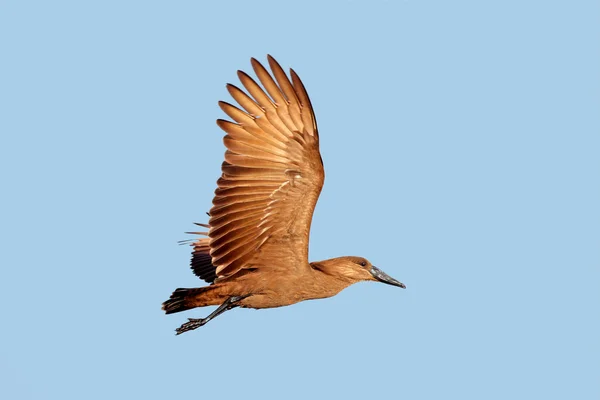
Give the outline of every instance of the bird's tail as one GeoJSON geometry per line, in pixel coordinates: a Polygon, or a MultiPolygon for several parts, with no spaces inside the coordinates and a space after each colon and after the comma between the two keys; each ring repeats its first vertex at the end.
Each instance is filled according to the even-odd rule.
{"type": "Polygon", "coordinates": [[[213,285],[200,288],[179,288],[174,291],[168,300],[162,303],[162,309],[168,314],[170,314],[179,312],[198,307],[202,307],[212,305],[219,305],[223,301],[219,295],[218,291],[213,290],[219,286],[213,285]]]}

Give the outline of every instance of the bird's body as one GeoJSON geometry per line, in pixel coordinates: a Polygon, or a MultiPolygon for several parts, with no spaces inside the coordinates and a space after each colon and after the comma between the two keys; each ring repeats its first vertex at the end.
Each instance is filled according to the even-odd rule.
{"type": "Polygon", "coordinates": [[[211,284],[203,288],[177,289],[163,305],[163,309],[169,314],[197,307],[219,305],[218,309],[205,319],[192,319],[176,331],[180,333],[199,327],[226,310],[236,307],[255,308],[270,308],[290,305],[305,300],[331,297],[357,281],[376,280],[402,287],[401,283],[388,276],[361,257],[341,257],[313,263],[308,262],[308,244],[312,215],[324,182],[324,171],[319,149],[319,141],[316,120],[307,93],[295,72],[291,70],[291,82],[275,60],[268,56],[273,78],[257,60],[252,59],[253,68],[266,92],[245,73],[238,71],[238,76],[251,97],[233,85],[227,85],[229,92],[245,111],[227,103],[219,103],[224,112],[236,122],[217,120],[218,125],[228,134],[223,138],[227,149],[208,225],[200,224],[209,232],[195,232],[209,236],[197,240],[194,244],[192,267],[195,274],[211,284]]]}

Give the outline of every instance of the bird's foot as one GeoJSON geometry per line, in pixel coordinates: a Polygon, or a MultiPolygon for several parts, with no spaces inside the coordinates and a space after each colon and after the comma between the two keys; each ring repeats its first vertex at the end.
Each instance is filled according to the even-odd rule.
{"type": "Polygon", "coordinates": [[[208,322],[208,319],[198,319],[188,318],[189,321],[183,324],[178,328],[176,330],[176,335],[179,335],[185,332],[196,329],[202,326],[207,322],[208,322]]]}

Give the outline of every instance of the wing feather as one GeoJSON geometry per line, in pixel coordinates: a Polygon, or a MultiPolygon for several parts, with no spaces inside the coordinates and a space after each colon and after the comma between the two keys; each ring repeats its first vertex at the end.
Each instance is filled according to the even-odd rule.
{"type": "MultiPolygon", "coordinates": [[[[239,222],[251,217],[257,217],[255,221],[260,221],[260,220],[264,214],[264,210],[261,210],[253,212],[244,212],[232,213],[213,218],[213,220],[219,227],[214,228],[213,232],[217,232],[221,229],[225,230],[232,229],[239,222]]],[[[219,234],[215,233],[216,237],[219,234]]]]}
{"type": "Polygon", "coordinates": [[[241,155],[265,160],[273,162],[286,164],[291,161],[290,158],[290,152],[267,146],[256,142],[241,138],[237,140],[227,134],[224,138],[224,145],[232,152],[241,155]]]}
{"type": "Polygon", "coordinates": [[[256,116],[260,116],[264,115],[264,111],[256,102],[240,89],[236,86],[231,84],[227,84],[227,88],[230,94],[238,104],[242,107],[251,115],[256,116]]]}
{"type": "MultiPolygon", "coordinates": [[[[244,111],[239,109],[231,104],[223,101],[219,101],[218,104],[221,109],[231,118],[236,122],[241,125],[254,125],[254,117],[244,111]]],[[[224,122],[230,123],[232,122],[221,120],[224,122]]]]}
{"type": "Polygon", "coordinates": [[[287,99],[287,103],[290,116],[294,122],[294,126],[298,128],[303,128],[299,103],[296,93],[289,79],[277,61],[269,55],[268,60],[271,69],[276,80],[287,99]]]}
{"type": "Polygon", "coordinates": [[[238,71],[237,73],[240,80],[242,84],[246,89],[250,95],[254,98],[255,102],[260,105],[263,110],[275,110],[275,106],[272,100],[252,78],[243,71],[238,71]]]}
{"type": "Polygon", "coordinates": [[[232,137],[243,139],[250,141],[257,141],[282,149],[286,149],[287,138],[283,138],[280,140],[269,135],[255,123],[254,119],[252,123],[243,125],[224,120],[217,120],[217,125],[232,137]]]}
{"type": "Polygon", "coordinates": [[[250,59],[258,81],[238,70],[238,76],[246,92],[230,83],[226,89],[241,108],[223,101],[218,104],[233,122],[218,119],[217,124],[226,134],[223,140],[227,149],[210,214],[209,244],[212,263],[216,268],[217,280],[226,278],[245,268],[260,266],[267,268],[308,268],[308,239],[313,212],[324,181],[323,167],[319,151],[317,125],[312,106],[305,88],[297,74],[292,70],[290,79],[274,59],[268,56],[271,73],[256,59],[250,59]]]}

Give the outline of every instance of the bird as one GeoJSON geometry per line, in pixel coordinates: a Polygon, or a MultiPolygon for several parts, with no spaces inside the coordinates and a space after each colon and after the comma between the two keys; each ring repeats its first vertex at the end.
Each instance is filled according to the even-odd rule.
{"type": "Polygon", "coordinates": [[[190,240],[193,247],[191,265],[193,273],[210,285],[197,288],[177,288],[161,306],[167,315],[199,307],[219,306],[205,318],[190,318],[175,331],[177,335],[199,328],[222,313],[237,307],[259,309],[287,306],[306,300],[328,298],[359,281],[376,281],[403,288],[404,284],[388,275],[365,258],[356,256],[346,256],[313,262],[308,261],[309,234],[314,210],[324,183],[325,174],[319,147],[319,133],[312,105],[304,85],[294,70],[290,68],[289,77],[272,55],[266,55],[271,73],[255,58],[251,58],[251,65],[260,84],[249,75],[238,70],[237,75],[245,91],[232,84],[226,84],[227,90],[238,106],[222,101],[217,104],[231,120],[218,119],[217,124],[225,133],[223,140],[226,149],[207,224],[198,223],[205,231],[187,233],[198,234],[199,238],[190,240]]]}

